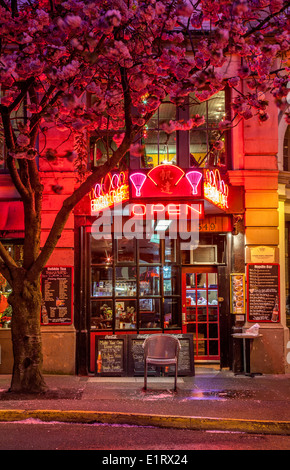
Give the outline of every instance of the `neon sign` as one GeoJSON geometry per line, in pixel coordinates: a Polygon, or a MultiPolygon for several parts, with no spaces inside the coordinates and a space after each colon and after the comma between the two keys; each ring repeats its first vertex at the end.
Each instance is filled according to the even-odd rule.
{"type": "Polygon", "coordinates": [[[143,217],[147,214],[153,217],[161,213],[165,213],[169,216],[186,216],[192,211],[200,215],[203,215],[203,203],[195,203],[194,205],[184,204],[180,204],[170,203],[166,205],[161,203],[153,204],[142,204],[139,203],[132,206],[132,215],[137,216],[143,217]]]}
{"type": "Polygon", "coordinates": [[[223,209],[228,209],[228,185],[221,179],[220,170],[216,169],[214,170],[206,170],[205,174],[204,185],[204,197],[215,204],[223,209]]]}
{"type": "Polygon", "coordinates": [[[170,196],[180,197],[201,196],[201,189],[202,171],[195,170],[186,172],[176,165],[162,164],[152,168],[149,172],[136,171],[130,175],[131,190],[133,199],[142,197],[147,198],[158,197],[162,198],[170,196]]]}
{"type": "Polygon", "coordinates": [[[97,183],[94,188],[91,192],[91,214],[95,214],[102,210],[111,206],[115,204],[123,202],[129,199],[129,187],[126,174],[123,172],[118,173],[114,174],[108,173],[103,179],[102,177],[101,183],[97,183]]]}
{"type": "Polygon", "coordinates": [[[186,174],[186,177],[190,184],[192,188],[192,194],[195,195],[197,194],[197,189],[200,181],[202,177],[202,174],[199,172],[195,171],[191,171],[186,174]]]}

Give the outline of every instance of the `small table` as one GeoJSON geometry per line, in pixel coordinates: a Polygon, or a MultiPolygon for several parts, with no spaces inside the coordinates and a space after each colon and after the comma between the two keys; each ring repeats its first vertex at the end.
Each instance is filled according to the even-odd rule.
{"type": "Polygon", "coordinates": [[[263,336],[261,334],[255,335],[253,335],[245,333],[235,333],[231,335],[237,339],[242,339],[243,341],[243,372],[239,373],[235,373],[235,375],[243,374],[244,375],[248,376],[253,377],[256,375],[262,375],[262,373],[256,372],[257,373],[252,373],[250,369],[250,348],[252,340],[263,336]]]}

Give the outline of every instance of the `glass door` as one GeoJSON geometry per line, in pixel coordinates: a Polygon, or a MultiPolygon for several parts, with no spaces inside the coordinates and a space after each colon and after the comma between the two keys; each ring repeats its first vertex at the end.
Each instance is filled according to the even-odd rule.
{"type": "Polygon", "coordinates": [[[220,361],[220,343],[219,320],[218,288],[217,281],[217,271],[213,268],[184,268],[182,277],[183,319],[183,332],[193,334],[195,360],[208,361],[220,361]]]}

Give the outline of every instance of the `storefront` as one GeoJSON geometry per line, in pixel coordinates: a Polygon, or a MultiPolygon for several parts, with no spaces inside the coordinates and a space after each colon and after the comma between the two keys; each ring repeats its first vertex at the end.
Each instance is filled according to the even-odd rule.
{"type": "MultiPolygon", "coordinates": [[[[226,175],[221,176],[219,170],[186,170],[173,165],[162,164],[146,171],[110,174],[92,190],[90,196],[79,208],[75,218],[79,226],[76,232],[80,238],[74,244],[80,248],[76,255],[76,285],[80,284],[80,290],[76,294],[76,313],[79,305],[81,314],[76,320],[79,343],[77,348],[80,367],[90,373],[98,373],[98,347],[100,338],[124,341],[126,336],[129,349],[130,338],[142,338],[146,335],[156,333],[176,334],[180,338],[190,338],[192,342],[192,363],[205,362],[215,362],[224,367],[230,366],[231,329],[233,322],[229,306],[229,274],[231,269],[232,219],[230,212],[231,190],[226,182],[226,175]]],[[[241,196],[235,199],[235,211],[238,202],[242,211],[242,200],[241,196]]],[[[121,353],[130,355],[130,351],[125,350],[121,353]]]]}

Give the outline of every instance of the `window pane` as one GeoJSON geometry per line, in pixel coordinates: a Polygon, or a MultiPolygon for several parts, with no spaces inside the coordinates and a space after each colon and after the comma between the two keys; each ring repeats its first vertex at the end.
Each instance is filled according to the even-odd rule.
{"type": "Polygon", "coordinates": [[[144,129],[142,139],[142,143],[145,148],[145,155],[144,159],[141,159],[141,166],[147,168],[151,168],[163,162],[171,162],[172,164],[176,164],[176,135],[175,131],[170,134],[165,133],[162,129],[162,124],[169,123],[170,120],[176,120],[176,106],[170,102],[162,104],[152,118],[148,122],[144,129]]]}
{"type": "Polygon", "coordinates": [[[160,271],[159,267],[141,267],[139,273],[140,271],[140,296],[147,295],[159,295],[160,293],[160,271]]]}
{"type": "Polygon", "coordinates": [[[116,301],[115,306],[116,318],[115,325],[116,329],[132,329],[136,328],[136,316],[137,318],[136,309],[136,299],[132,300],[116,301]]]}
{"type": "Polygon", "coordinates": [[[179,269],[178,267],[170,266],[164,266],[163,269],[163,279],[164,295],[178,295],[179,293],[179,269]]]}
{"type": "Polygon", "coordinates": [[[112,329],[113,309],[113,305],[112,301],[92,301],[91,304],[91,329],[112,329]]]}
{"type": "Polygon", "coordinates": [[[113,272],[112,268],[104,267],[93,267],[91,270],[91,297],[101,297],[108,296],[108,297],[112,296],[112,280],[113,272]]]}
{"type": "Polygon", "coordinates": [[[164,301],[164,328],[180,328],[181,315],[179,313],[180,311],[179,298],[165,298],[164,301]]]}
{"type": "Polygon", "coordinates": [[[126,263],[127,262],[134,262],[135,260],[135,239],[128,239],[124,237],[125,238],[119,239],[117,239],[117,261],[126,263]]]}
{"type": "Polygon", "coordinates": [[[203,167],[205,166],[207,151],[208,153],[207,135],[206,131],[202,130],[198,129],[199,130],[194,130],[190,132],[190,166],[195,167],[199,166],[203,167]]]}
{"type": "Polygon", "coordinates": [[[160,328],[160,299],[139,299],[140,318],[139,327],[142,328],[160,328]]]}
{"type": "Polygon", "coordinates": [[[139,251],[138,249],[140,263],[160,263],[160,240],[157,238],[159,237],[155,237],[150,240],[146,239],[140,239],[139,242],[139,251]]]}
{"type": "Polygon", "coordinates": [[[116,267],[116,277],[115,296],[130,297],[136,296],[136,267],[116,267]]]}
{"type": "Polygon", "coordinates": [[[208,126],[211,127],[217,127],[219,122],[225,117],[225,95],[224,91],[222,91],[212,96],[208,101],[208,126]]]}
{"type": "Polygon", "coordinates": [[[91,262],[94,264],[107,264],[112,262],[112,240],[110,239],[105,239],[95,240],[92,236],[91,238],[91,262]]]}
{"type": "Polygon", "coordinates": [[[176,256],[176,240],[172,239],[170,239],[166,237],[165,240],[165,262],[169,262],[173,263],[177,261],[176,256]]]}

